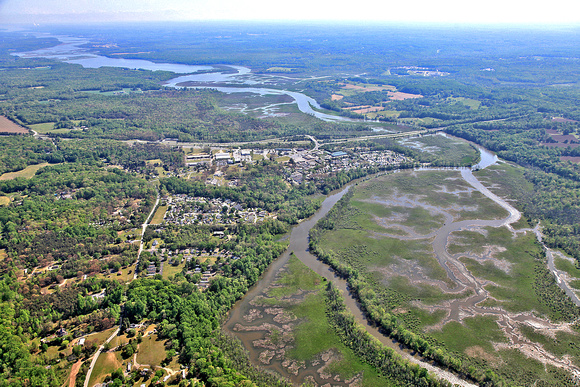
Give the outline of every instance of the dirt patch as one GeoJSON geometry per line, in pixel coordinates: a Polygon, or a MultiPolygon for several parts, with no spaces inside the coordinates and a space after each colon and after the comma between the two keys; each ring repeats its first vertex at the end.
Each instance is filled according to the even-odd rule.
{"type": "Polygon", "coordinates": [[[332,101],[336,101],[341,100],[345,97],[344,96],[336,94],[332,94],[331,99],[332,101]]]}
{"type": "Polygon", "coordinates": [[[368,86],[370,85],[363,86],[351,84],[344,84],[343,88],[349,90],[354,90],[363,92],[372,91],[392,91],[397,89],[393,86],[387,85],[380,87],[382,86],[368,86]]]}
{"type": "Polygon", "coordinates": [[[372,107],[356,108],[351,108],[352,111],[359,114],[365,114],[367,113],[380,111],[384,110],[384,108],[380,106],[376,107],[372,107]]]}
{"type": "Polygon", "coordinates": [[[467,347],[465,351],[466,355],[472,358],[479,358],[487,361],[490,365],[494,367],[498,367],[502,363],[501,359],[485,351],[482,347],[478,346],[467,347]]]}
{"type": "Polygon", "coordinates": [[[560,117],[552,117],[552,121],[556,122],[567,123],[574,123],[579,121],[577,121],[560,117]]]}
{"type": "Polygon", "coordinates": [[[263,317],[263,314],[257,309],[250,309],[247,314],[243,316],[243,319],[248,322],[251,322],[255,320],[263,317]]]}
{"type": "Polygon", "coordinates": [[[0,116],[0,134],[25,134],[29,133],[29,130],[15,123],[3,116],[0,116]]]}
{"type": "Polygon", "coordinates": [[[69,387],[74,387],[76,384],[76,379],[81,366],[83,362],[81,359],[74,364],[73,365],[71,369],[71,373],[69,377],[69,387]]]}

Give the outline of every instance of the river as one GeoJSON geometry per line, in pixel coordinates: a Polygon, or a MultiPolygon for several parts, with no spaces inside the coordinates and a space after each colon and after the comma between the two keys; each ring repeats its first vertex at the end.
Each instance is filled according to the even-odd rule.
{"type": "MultiPolygon", "coordinates": [[[[104,66],[169,71],[179,74],[183,74],[166,82],[167,87],[211,88],[228,93],[243,93],[285,95],[292,97],[301,111],[326,121],[357,121],[319,112],[320,106],[314,99],[298,92],[257,86],[273,77],[251,74],[251,69],[241,66],[218,66],[201,66],[165,63],[156,63],[149,61],[106,57],[94,54],[82,46],[89,43],[87,39],[64,36],[56,36],[45,34],[40,37],[55,37],[62,43],[50,48],[14,54],[23,57],[44,57],[82,65],[88,68],[96,68],[104,66]]],[[[580,376],[580,370],[521,338],[513,328],[515,322],[526,322],[537,325],[546,323],[535,316],[524,314],[513,315],[476,306],[489,295],[483,285],[469,272],[458,258],[447,253],[445,246],[451,232],[467,227],[506,226],[512,230],[511,224],[517,221],[521,215],[518,210],[486,188],[472,173],[472,169],[483,169],[497,161],[497,156],[480,148],[481,162],[471,169],[465,168],[461,170],[462,178],[480,192],[508,211],[509,215],[506,219],[491,221],[473,220],[446,224],[435,236],[434,248],[438,261],[457,285],[456,290],[473,289],[475,294],[466,300],[457,301],[453,308],[459,315],[459,310],[469,310],[474,314],[495,314],[498,318],[498,324],[505,326],[504,332],[511,338],[514,347],[533,352],[544,363],[566,368],[580,376]]],[[[231,329],[231,324],[240,318],[240,314],[248,310],[249,302],[265,289],[273,280],[276,274],[288,261],[290,252],[294,252],[303,263],[320,275],[332,281],[344,293],[346,305],[359,323],[366,327],[367,331],[384,344],[394,349],[406,359],[423,367],[452,383],[464,386],[475,386],[459,378],[454,374],[434,366],[427,361],[411,354],[383,334],[374,326],[367,321],[355,299],[349,293],[346,281],[337,277],[331,269],[308,252],[308,233],[317,221],[323,217],[348,190],[349,186],[327,197],[324,201],[321,208],[314,216],[294,227],[289,238],[290,244],[288,250],[270,266],[262,278],[232,309],[225,329],[231,329]]],[[[549,268],[555,276],[560,287],[580,306],[580,301],[566,282],[565,274],[556,269],[554,263],[554,252],[546,248],[549,268]]],[[[537,228],[532,230],[541,242],[541,234],[537,228]]],[[[451,313],[448,319],[454,319],[456,313],[451,313]]],[[[251,349],[246,342],[246,348],[251,349]]]]}
{"type": "MultiPolygon", "coordinates": [[[[328,280],[332,281],[343,294],[347,308],[354,316],[357,322],[365,327],[367,331],[385,345],[393,349],[403,357],[413,363],[418,364],[447,381],[462,386],[476,386],[460,378],[456,374],[432,365],[429,360],[412,354],[410,350],[401,347],[397,342],[386,336],[373,324],[368,321],[361,309],[359,304],[349,291],[347,281],[337,276],[332,268],[318,259],[309,252],[309,233],[312,227],[327,214],[330,210],[350,188],[349,185],[341,190],[328,196],[323,202],[319,211],[310,218],[300,223],[293,228],[289,237],[289,247],[283,255],[273,262],[259,282],[234,306],[224,327],[229,332],[236,334],[233,328],[252,307],[251,302],[265,290],[274,280],[279,270],[287,263],[292,252],[308,267],[328,280]]],[[[482,169],[494,163],[498,157],[480,147],[481,160],[478,168],[482,169]]],[[[241,338],[253,361],[257,363],[258,353],[254,350],[251,341],[256,337],[244,335],[241,338]]],[[[461,171],[472,180],[477,181],[469,169],[465,168],[461,171]]],[[[509,206],[510,205],[495,196],[498,200],[509,206]]],[[[496,221],[499,226],[500,221],[496,221]]]]}
{"type": "Polygon", "coordinates": [[[225,93],[248,93],[262,95],[288,95],[294,100],[301,112],[315,117],[324,121],[332,121],[355,122],[361,121],[324,113],[316,110],[322,108],[316,100],[300,92],[287,90],[253,86],[272,82],[273,77],[288,80],[288,77],[270,75],[252,74],[250,68],[242,66],[228,65],[203,66],[168,63],[157,63],[146,60],[117,58],[113,58],[95,54],[85,47],[90,41],[86,39],[61,35],[41,34],[35,34],[40,38],[57,38],[61,44],[52,47],[25,52],[15,53],[13,55],[25,58],[47,58],[63,61],[67,63],[78,64],[86,68],[115,67],[156,71],[159,70],[188,75],[180,75],[166,82],[164,86],[175,88],[209,88],[218,90],[225,93]]]}

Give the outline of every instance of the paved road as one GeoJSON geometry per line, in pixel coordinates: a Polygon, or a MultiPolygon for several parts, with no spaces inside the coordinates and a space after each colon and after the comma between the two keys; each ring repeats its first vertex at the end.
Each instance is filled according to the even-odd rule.
{"type": "Polygon", "coordinates": [[[83,387],[89,387],[89,383],[92,372],[93,369],[99,356],[103,350],[104,349],[104,345],[108,343],[116,336],[117,336],[120,330],[120,325],[105,342],[104,344],[99,347],[92,360],[88,370],[87,373],[84,383],[83,387]]]}
{"type": "Polygon", "coordinates": [[[142,252],[143,250],[144,243],[143,241],[145,232],[148,225],[153,216],[158,205],[160,200],[160,196],[158,191],[156,201],[149,215],[145,221],[142,225],[142,233],[138,255],[134,272],[133,280],[137,278],[137,269],[139,264],[139,260],[142,252]]]}
{"type": "MultiPolygon", "coordinates": [[[[95,364],[98,358],[102,352],[105,344],[110,342],[120,332],[122,321],[122,317],[120,320],[119,326],[113,333],[105,342],[103,345],[101,345],[93,357],[84,382],[84,387],[88,387],[90,378],[95,364]]],[[[156,201],[150,213],[145,221],[142,225],[142,233],[136,266],[134,267],[138,267],[140,255],[143,250],[143,238],[147,227],[155,212],[160,200],[160,196],[158,191],[156,201]]],[[[137,271],[135,268],[133,280],[137,278],[137,271]]]]}

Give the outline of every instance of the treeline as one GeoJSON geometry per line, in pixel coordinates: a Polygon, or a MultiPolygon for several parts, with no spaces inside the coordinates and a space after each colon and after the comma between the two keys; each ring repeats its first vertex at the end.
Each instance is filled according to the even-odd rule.
{"type": "Polygon", "coordinates": [[[565,152],[558,148],[542,147],[537,143],[545,138],[544,129],[490,131],[468,127],[453,127],[448,130],[451,134],[476,142],[497,153],[500,157],[528,167],[523,175],[524,182],[514,182],[514,188],[528,183],[532,190],[513,189],[513,193],[524,213],[530,220],[542,220],[544,241],[548,246],[562,249],[580,261],[580,226],[578,222],[580,218],[580,202],[577,198],[580,194],[580,167],[576,164],[560,161],[560,156],[565,152]]]}
{"type": "Polygon", "coordinates": [[[73,142],[56,139],[52,141],[45,141],[29,136],[0,136],[0,146],[4,150],[0,156],[0,174],[21,170],[28,166],[45,162],[52,164],[81,162],[84,164],[101,165],[105,163],[116,165],[135,171],[146,168],[145,160],[160,159],[167,168],[172,169],[184,166],[184,155],[182,150],[164,146],[157,144],[139,143],[128,145],[118,141],[101,139],[79,140],[73,142]]]}
{"type": "Polygon", "coordinates": [[[243,353],[239,343],[223,336],[219,331],[220,323],[234,303],[258,280],[260,275],[276,257],[284,251],[286,244],[271,241],[271,237],[264,237],[259,227],[250,226],[245,229],[249,238],[246,243],[243,238],[235,244],[235,251],[242,257],[232,262],[228,272],[216,277],[206,292],[197,291],[194,284],[188,281],[171,282],[158,279],[141,279],[134,281],[129,285],[125,310],[127,321],[137,322],[146,319],[159,323],[160,338],[176,340],[180,363],[188,365],[190,377],[195,377],[209,386],[241,385],[278,386],[288,386],[287,382],[278,379],[270,374],[259,371],[247,363],[247,355],[240,357],[243,353]]]}
{"type": "Polygon", "coordinates": [[[561,149],[542,146],[540,144],[546,137],[545,129],[537,129],[521,130],[516,129],[512,130],[506,129],[492,131],[488,130],[477,129],[470,125],[466,126],[455,126],[446,129],[446,132],[454,135],[477,143],[497,153],[500,158],[515,162],[523,166],[541,169],[542,171],[556,174],[568,179],[580,181],[580,167],[576,164],[562,162],[559,157],[562,155],[561,149]]]}
{"type": "Polygon", "coordinates": [[[16,312],[19,308],[18,282],[13,274],[3,275],[0,279],[0,294],[2,301],[0,305],[0,386],[21,387],[29,386],[38,387],[45,386],[56,387],[61,385],[53,369],[40,361],[33,360],[28,345],[28,341],[23,327],[15,323],[16,312]]]}
{"type": "Polygon", "coordinates": [[[451,386],[451,384],[436,378],[429,374],[425,368],[405,360],[391,348],[386,347],[368,333],[360,324],[356,323],[354,317],[345,307],[343,297],[333,284],[329,282],[326,289],[327,309],[329,320],[342,342],[368,363],[377,369],[381,373],[390,376],[397,381],[399,386],[420,387],[451,386]]]}
{"type": "Polygon", "coordinates": [[[0,192],[13,193],[14,199],[11,205],[0,207],[0,245],[8,256],[0,265],[5,270],[12,265],[30,269],[56,261],[63,261],[58,273],[67,278],[76,276],[78,272],[89,273],[115,263],[126,265],[136,258],[133,246],[120,243],[117,231],[138,226],[143,222],[154,202],[155,190],[145,181],[117,168],[105,169],[79,163],[67,163],[43,168],[30,179],[19,178],[0,182],[0,192]],[[111,257],[110,262],[100,263],[98,259],[107,256],[111,257]]]}

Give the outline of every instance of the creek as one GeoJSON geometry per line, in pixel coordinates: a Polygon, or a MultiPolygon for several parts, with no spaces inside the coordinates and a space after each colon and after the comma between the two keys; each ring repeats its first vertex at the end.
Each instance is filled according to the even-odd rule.
{"type": "MultiPolygon", "coordinates": [[[[62,43],[50,48],[14,54],[21,57],[44,57],[82,65],[88,68],[97,68],[102,66],[171,71],[181,75],[166,82],[165,86],[177,88],[186,87],[215,89],[228,93],[241,93],[285,95],[292,97],[301,111],[326,121],[357,121],[319,112],[320,105],[312,98],[298,92],[256,86],[267,84],[277,77],[251,74],[251,69],[241,66],[219,66],[221,70],[215,71],[217,66],[196,66],[107,57],[93,54],[83,46],[89,42],[85,39],[66,36],[55,36],[44,34],[38,37],[55,37],[62,43]]],[[[513,232],[511,224],[517,221],[521,215],[518,210],[486,188],[474,175],[472,170],[483,169],[497,161],[497,156],[480,147],[481,162],[472,168],[461,168],[461,177],[478,191],[508,211],[508,217],[500,220],[474,220],[451,222],[440,229],[435,236],[434,248],[437,259],[456,285],[452,292],[470,289],[474,290],[474,295],[465,300],[457,300],[451,310],[448,320],[459,318],[459,311],[467,310],[474,315],[485,314],[495,315],[514,347],[533,352],[536,358],[545,363],[568,369],[576,375],[580,375],[580,370],[521,337],[514,327],[517,323],[546,326],[546,322],[530,314],[510,314],[504,311],[481,307],[477,305],[489,295],[482,282],[471,274],[460,260],[446,251],[446,245],[451,232],[470,227],[506,226],[513,232]]],[[[233,326],[249,310],[251,301],[271,284],[279,271],[287,262],[292,251],[307,266],[323,277],[333,282],[343,293],[347,307],[359,323],[365,327],[370,334],[411,362],[418,364],[451,383],[463,386],[475,386],[450,372],[435,366],[427,359],[423,359],[384,335],[372,324],[368,322],[355,298],[349,292],[347,282],[337,276],[331,268],[320,261],[308,251],[308,235],[310,230],[351,187],[347,186],[341,190],[328,196],[316,214],[294,227],[289,237],[289,248],[282,256],[272,263],[261,279],[232,309],[223,329],[231,331],[233,326]]],[[[565,274],[554,267],[554,252],[544,246],[548,259],[548,267],[555,276],[558,284],[579,306],[580,301],[565,280],[565,274]]],[[[244,345],[249,350],[252,360],[256,363],[257,355],[250,342],[245,341],[244,345]]],[[[541,234],[537,226],[533,231],[541,242],[541,234]]],[[[548,323],[550,329],[555,326],[548,323]]]]}

